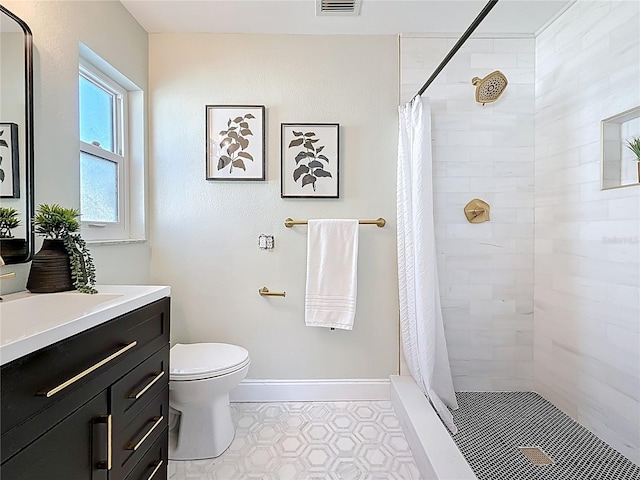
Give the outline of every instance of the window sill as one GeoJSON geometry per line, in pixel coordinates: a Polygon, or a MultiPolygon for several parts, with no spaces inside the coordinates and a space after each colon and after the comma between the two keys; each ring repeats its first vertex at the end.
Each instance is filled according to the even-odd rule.
{"type": "Polygon", "coordinates": [[[144,238],[137,238],[133,239],[123,239],[101,240],[86,240],[87,245],[119,245],[134,244],[145,243],[147,240],[144,238]]]}

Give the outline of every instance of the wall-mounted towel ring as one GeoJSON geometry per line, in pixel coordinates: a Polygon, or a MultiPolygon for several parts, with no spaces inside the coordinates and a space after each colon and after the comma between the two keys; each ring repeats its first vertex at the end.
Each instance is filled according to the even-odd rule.
{"type": "Polygon", "coordinates": [[[464,208],[464,212],[467,219],[470,223],[481,223],[486,222],[490,220],[490,207],[487,203],[482,200],[478,199],[472,199],[464,208]]]}

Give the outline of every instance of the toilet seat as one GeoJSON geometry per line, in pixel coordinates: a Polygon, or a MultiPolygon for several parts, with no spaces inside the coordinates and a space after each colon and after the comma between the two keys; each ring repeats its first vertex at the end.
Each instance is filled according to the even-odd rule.
{"type": "Polygon", "coordinates": [[[175,381],[202,380],[227,375],[243,368],[250,363],[249,352],[241,346],[219,343],[195,343],[193,344],[175,344],[170,351],[170,380],[175,381]]]}

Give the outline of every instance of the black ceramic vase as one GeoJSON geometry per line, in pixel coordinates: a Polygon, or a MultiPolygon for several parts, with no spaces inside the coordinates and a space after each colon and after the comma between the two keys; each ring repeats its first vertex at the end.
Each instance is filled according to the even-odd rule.
{"type": "Polygon", "coordinates": [[[14,263],[14,261],[20,261],[26,257],[27,251],[26,240],[23,238],[15,238],[0,238],[0,255],[6,263],[14,263]]]}
{"type": "Polygon", "coordinates": [[[31,267],[26,287],[30,292],[37,293],[49,293],[73,290],[75,288],[72,281],[69,256],[62,239],[45,239],[40,251],[33,256],[31,267]]]}

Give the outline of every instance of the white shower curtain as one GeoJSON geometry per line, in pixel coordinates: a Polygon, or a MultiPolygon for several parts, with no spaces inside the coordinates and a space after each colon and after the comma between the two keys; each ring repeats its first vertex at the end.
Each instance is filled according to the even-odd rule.
{"type": "Polygon", "coordinates": [[[399,137],[397,174],[398,262],[401,339],[405,357],[411,374],[419,386],[429,399],[445,424],[454,433],[458,432],[447,405],[455,410],[458,406],[455,396],[445,340],[438,281],[433,210],[431,124],[429,103],[417,96],[411,103],[399,108],[399,137]]]}

